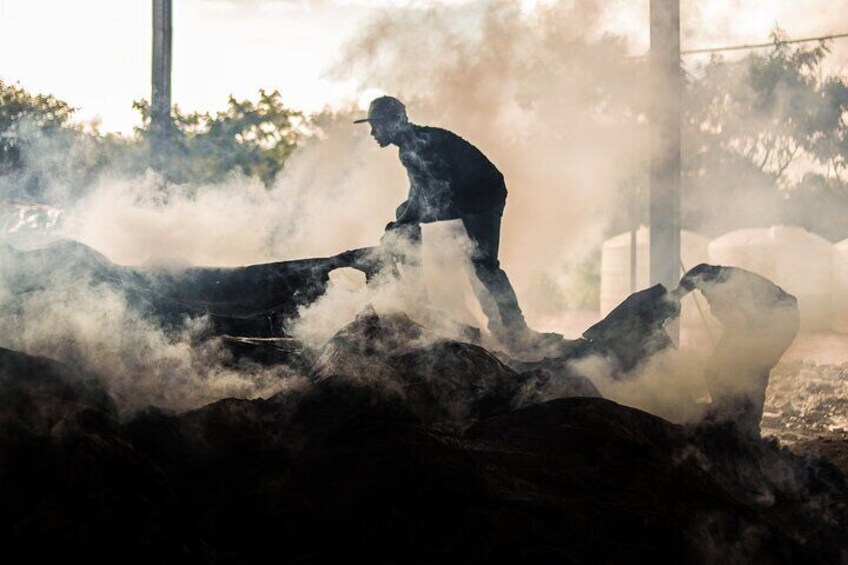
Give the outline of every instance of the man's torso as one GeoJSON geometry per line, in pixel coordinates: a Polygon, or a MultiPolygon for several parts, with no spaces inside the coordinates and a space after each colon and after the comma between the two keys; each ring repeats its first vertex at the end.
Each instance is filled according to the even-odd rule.
{"type": "Polygon", "coordinates": [[[410,198],[418,197],[422,205],[420,221],[425,222],[454,219],[466,214],[474,214],[503,208],[507,192],[502,174],[478,149],[457,135],[443,129],[413,125],[414,138],[400,147],[399,157],[409,175],[411,187],[410,198]]]}

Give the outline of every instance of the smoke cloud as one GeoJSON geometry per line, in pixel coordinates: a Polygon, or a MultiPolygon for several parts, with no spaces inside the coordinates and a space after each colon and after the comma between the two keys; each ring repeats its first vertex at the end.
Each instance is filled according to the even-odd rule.
{"type": "Polygon", "coordinates": [[[0,333],[3,347],[60,360],[95,374],[109,390],[121,410],[127,413],[151,405],[172,409],[188,409],[225,397],[247,397],[266,396],[299,384],[299,378],[286,368],[235,367],[230,354],[220,339],[207,339],[209,320],[205,317],[187,318],[175,329],[166,329],[149,317],[121,291],[106,283],[85,276],[73,269],[64,269],[54,261],[48,262],[38,257],[22,263],[15,261],[5,250],[0,265],[0,333]],[[28,291],[21,290],[21,281],[32,281],[39,276],[38,287],[28,291]],[[44,276],[45,269],[56,269],[44,276]]]}
{"type": "MultiPolygon", "coordinates": [[[[129,177],[114,169],[84,189],[79,197],[57,178],[48,191],[63,205],[60,224],[52,231],[53,238],[69,238],[85,243],[120,265],[175,269],[191,266],[234,266],[298,258],[334,255],[351,248],[377,245],[398,201],[404,198],[404,171],[389,153],[379,152],[364,132],[350,126],[350,115],[325,116],[320,136],[299,150],[275,185],[267,190],[260,181],[235,175],[218,185],[170,185],[153,173],[129,177]]],[[[266,396],[299,384],[297,375],[285,368],[268,369],[236,365],[220,339],[208,339],[209,319],[187,317],[177,329],[165,329],[118,289],[86,277],[73,270],[54,270],[35,259],[21,264],[9,257],[0,263],[0,322],[2,346],[71,363],[98,374],[126,412],[151,404],[174,409],[191,408],[219,398],[266,396]],[[39,290],[20,296],[20,280],[37,280],[39,290]]],[[[458,337],[461,328],[436,313],[435,307],[424,308],[412,279],[388,282],[366,289],[361,272],[334,272],[328,295],[302,311],[301,320],[291,329],[308,345],[317,349],[369,303],[383,313],[406,311],[448,337],[458,337]]],[[[459,226],[448,224],[424,228],[430,234],[423,252],[435,268],[426,270],[423,278],[439,304],[458,318],[455,290],[471,287],[465,274],[470,244],[459,226]],[[451,272],[460,272],[459,285],[451,272]]],[[[44,245],[43,230],[34,239],[17,232],[8,242],[20,248],[44,245]]],[[[66,141],[56,138],[40,144],[60,154],[66,141]]]]}
{"type": "Polygon", "coordinates": [[[481,4],[436,8],[422,12],[387,12],[351,44],[335,71],[339,77],[364,77],[363,86],[375,86],[407,102],[411,121],[448,128],[477,145],[504,174],[509,192],[502,231],[501,259],[531,320],[546,312],[546,303],[555,302],[569,279],[569,268],[580,262],[602,239],[621,183],[632,177],[645,158],[643,130],[621,127],[622,122],[636,119],[620,101],[638,102],[643,84],[632,65],[627,65],[625,45],[614,37],[592,42],[589,37],[601,22],[604,11],[597,3],[557,3],[539,6],[537,11],[526,14],[514,2],[489,2],[481,4]],[[546,296],[536,296],[543,275],[556,279],[558,288],[546,296]]]}
{"type": "MultiPolygon", "coordinates": [[[[645,176],[647,140],[644,113],[650,96],[642,67],[631,58],[635,47],[627,25],[647,29],[647,11],[619,2],[539,2],[534,10],[522,9],[521,3],[498,0],[417,9],[387,9],[352,41],[331,74],[399,97],[406,102],[412,122],[449,128],[480,148],[505,175],[509,192],[501,237],[501,263],[513,282],[530,324],[538,327],[542,320],[561,315],[586,284],[578,268],[606,236],[627,201],[621,197],[645,176]]],[[[69,191],[54,183],[53,195],[62,194],[66,236],[84,242],[121,265],[233,266],[336,254],[345,250],[376,245],[407,191],[408,181],[394,149],[380,149],[369,136],[368,127],[351,125],[352,108],[315,118],[318,134],[295,153],[273,187],[236,175],[216,186],[167,185],[153,174],[129,177],[115,170],[80,190],[69,191]]],[[[198,347],[208,322],[202,318],[187,320],[180,332],[164,331],[109,288],[58,276],[46,290],[28,297],[21,312],[2,321],[0,345],[84,364],[111,380],[114,392],[133,407],[147,403],[186,407],[217,397],[262,395],[294,383],[289,374],[225,368],[228,353],[214,339],[198,347]]],[[[436,330],[447,337],[460,335],[462,323],[484,328],[485,321],[471,289],[468,243],[460,225],[425,225],[423,290],[434,304],[424,309],[419,290],[392,282],[366,289],[359,273],[335,273],[327,295],[303,311],[293,333],[317,348],[368,304],[383,312],[399,310],[424,323],[453,319],[436,330]]],[[[686,400],[704,396],[696,374],[703,359],[683,356],[655,358],[634,385],[611,382],[603,359],[580,368],[607,396],[680,421],[691,417],[686,400]]],[[[705,9],[685,8],[684,37],[694,39],[694,21],[713,18],[705,9]]],[[[0,285],[0,302],[8,304],[12,297],[6,285],[0,285]]],[[[18,275],[10,265],[0,265],[6,281],[18,275]]],[[[733,24],[724,18],[710,30],[733,24]]],[[[71,148],[50,146],[56,155],[71,148]]]]}
{"type": "Polygon", "coordinates": [[[615,373],[615,364],[609,359],[599,356],[591,356],[571,364],[575,373],[589,379],[604,397],[622,404],[640,409],[676,423],[692,423],[702,420],[710,399],[704,376],[704,366],[709,357],[701,352],[686,350],[682,351],[670,349],[661,352],[646,360],[629,379],[621,380],[615,373]]]}
{"type": "Polygon", "coordinates": [[[153,174],[130,178],[112,175],[101,178],[88,193],[69,207],[67,235],[94,247],[118,263],[135,265],[166,260],[195,265],[232,266],[290,259],[334,255],[347,249],[375,245],[387,221],[394,217],[393,189],[397,192],[403,176],[378,155],[371,155],[362,138],[352,127],[342,127],[340,118],[325,127],[324,135],[300,150],[271,189],[266,189],[259,181],[234,174],[228,181],[215,185],[164,185],[159,177],[153,174]]]}
{"type": "MultiPolygon", "coordinates": [[[[474,328],[485,328],[487,321],[478,302],[472,285],[476,282],[470,258],[473,246],[459,221],[451,221],[424,226],[421,252],[423,265],[420,269],[400,266],[397,275],[385,273],[367,285],[364,274],[351,268],[339,269],[330,273],[330,285],[324,296],[299,311],[299,317],[289,328],[292,334],[313,348],[320,348],[342,327],[353,321],[365,308],[370,307],[380,316],[390,316],[395,313],[402,313],[424,326],[439,339],[470,340],[474,328]]],[[[410,254],[416,252],[402,240],[391,242],[393,254],[410,254]]]]}

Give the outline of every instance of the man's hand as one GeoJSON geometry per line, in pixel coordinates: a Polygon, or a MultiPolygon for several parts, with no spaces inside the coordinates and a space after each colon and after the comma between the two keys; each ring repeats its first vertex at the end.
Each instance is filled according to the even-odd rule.
{"type": "Polygon", "coordinates": [[[397,241],[401,240],[420,241],[420,224],[417,222],[405,222],[398,220],[386,224],[384,233],[380,240],[381,245],[389,241],[397,241]]]}
{"type": "Polygon", "coordinates": [[[385,231],[387,232],[400,230],[406,228],[410,228],[414,226],[418,225],[418,222],[406,219],[399,219],[394,221],[388,222],[385,227],[385,231]]]}
{"type": "Polygon", "coordinates": [[[380,239],[380,245],[384,245],[388,239],[395,237],[392,234],[398,230],[400,225],[395,221],[391,221],[386,224],[384,233],[380,239]]]}

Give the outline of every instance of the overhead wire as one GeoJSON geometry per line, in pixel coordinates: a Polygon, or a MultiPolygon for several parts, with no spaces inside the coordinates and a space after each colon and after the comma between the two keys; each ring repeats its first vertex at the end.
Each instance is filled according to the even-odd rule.
{"type": "Polygon", "coordinates": [[[710,53],[743,50],[747,50],[772,47],[776,45],[793,44],[836,39],[848,38],[848,32],[814,37],[789,40],[780,40],[761,43],[704,48],[681,50],[680,55],[688,55],[710,53]]]}

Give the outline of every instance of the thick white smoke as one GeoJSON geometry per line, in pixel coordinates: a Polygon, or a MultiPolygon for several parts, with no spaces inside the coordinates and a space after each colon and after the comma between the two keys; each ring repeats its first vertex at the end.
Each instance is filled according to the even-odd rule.
{"type": "MultiPolygon", "coordinates": [[[[188,409],[225,397],[250,397],[266,396],[298,384],[299,378],[286,368],[236,367],[220,339],[206,339],[209,321],[206,317],[186,318],[178,329],[167,330],[129,301],[124,293],[101,281],[96,281],[71,270],[60,269],[40,280],[33,280],[34,274],[46,272],[43,266],[30,261],[18,264],[5,254],[0,269],[0,346],[63,361],[93,373],[106,385],[121,410],[127,413],[151,405],[174,409],[188,409]],[[21,282],[37,285],[25,293],[21,282]]],[[[56,267],[55,261],[45,266],[56,267]]]]}
{"type": "Polygon", "coordinates": [[[336,70],[341,77],[360,77],[363,86],[375,86],[406,101],[412,122],[443,127],[458,133],[480,148],[505,175],[509,192],[502,231],[501,258],[532,323],[553,303],[563,304],[563,288],[573,289],[573,269],[602,239],[622,183],[633,176],[645,159],[644,131],[623,101],[640,106],[643,83],[627,60],[625,46],[613,38],[592,38],[605,12],[600,4],[560,2],[538,6],[538,11],[524,14],[517,3],[501,1],[432,9],[421,12],[389,11],[353,42],[336,70]],[[543,278],[557,282],[545,293],[538,292],[543,278]]]}
{"type": "MultiPolygon", "coordinates": [[[[575,267],[599,246],[618,207],[621,187],[646,171],[646,133],[641,112],[650,96],[639,66],[633,63],[627,38],[603,35],[622,14],[636,10],[621,3],[579,1],[539,2],[536,11],[522,10],[520,3],[497,0],[448,6],[388,9],[358,35],[334,69],[335,76],[359,81],[363,89],[377,89],[404,99],[413,122],[449,128],[479,147],[505,175],[509,192],[501,237],[501,258],[531,325],[545,316],[558,315],[583,289],[575,267]]],[[[352,110],[322,117],[320,134],[298,150],[270,190],[256,180],[235,176],[215,186],[166,186],[154,175],[127,179],[114,172],[99,179],[78,199],[66,202],[67,235],[94,247],[116,263],[230,266],[336,254],[344,250],[376,245],[406,194],[408,181],[394,149],[380,149],[368,135],[368,127],[351,125],[352,110]]],[[[92,368],[115,379],[117,393],[136,401],[189,406],[201,397],[260,394],[281,385],[277,375],[251,376],[214,368],[225,353],[215,348],[195,351],[193,333],[202,331],[202,320],[189,323],[185,334],[168,334],[107,291],[58,279],[50,291],[30,298],[25,315],[3,324],[1,345],[51,356],[86,359],[92,368]],[[124,381],[147,366],[151,377],[124,381]],[[76,342],[70,354],[61,345],[76,342]]],[[[408,311],[422,321],[435,319],[404,289],[390,283],[380,290],[365,290],[355,275],[346,282],[337,274],[328,295],[304,311],[294,331],[311,345],[320,345],[366,305],[408,311]]],[[[485,324],[467,281],[466,239],[452,227],[425,226],[425,286],[435,304],[461,323],[485,324]]],[[[602,392],[659,413],[674,415],[679,405],[665,375],[688,375],[698,363],[660,358],[643,382],[657,385],[643,389],[608,386],[598,377],[602,392]]],[[[0,288],[0,299],[8,298],[8,289],[0,288]]]]}
{"type": "MultiPolygon", "coordinates": [[[[314,348],[322,347],[341,327],[351,322],[367,307],[371,307],[379,316],[401,312],[428,328],[431,334],[446,339],[469,340],[468,330],[486,328],[487,321],[478,302],[472,285],[476,283],[470,259],[473,244],[467,237],[460,221],[452,221],[423,226],[422,265],[420,269],[411,269],[398,265],[397,275],[388,271],[367,285],[364,273],[349,268],[339,269],[330,273],[330,283],[326,294],[313,303],[301,309],[299,319],[289,327],[292,334],[314,348]]],[[[392,241],[392,252],[409,253],[414,251],[401,241],[392,241]]]]}
{"type": "Polygon", "coordinates": [[[351,248],[375,245],[382,233],[383,226],[394,217],[395,198],[401,198],[404,173],[371,148],[362,135],[345,120],[326,125],[322,139],[311,141],[292,158],[274,186],[268,189],[258,180],[236,175],[217,185],[164,185],[158,176],[152,175],[129,179],[113,176],[102,177],[84,197],[73,204],[67,212],[70,218],[68,235],[90,245],[120,264],[141,264],[165,260],[194,265],[231,266],[309,257],[330,256],[351,248]]]}

